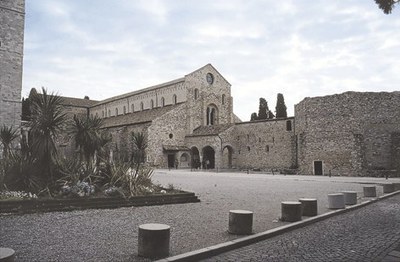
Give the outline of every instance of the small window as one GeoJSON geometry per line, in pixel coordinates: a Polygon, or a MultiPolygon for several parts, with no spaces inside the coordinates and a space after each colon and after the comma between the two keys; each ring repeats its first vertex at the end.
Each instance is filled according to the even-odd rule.
{"type": "Polygon", "coordinates": [[[248,133],[247,138],[248,142],[250,137],[248,133]]]}
{"type": "Polygon", "coordinates": [[[165,100],[163,96],[161,99],[161,107],[164,107],[165,105],[165,100]]]}
{"type": "Polygon", "coordinates": [[[240,141],[240,136],[237,136],[237,140],[240,141]]]}
{"type": "Polygon", "coordinates": [[[104,111],[102,111],[102,116],[104,119],[104,111]]]}
{"type": "Polygon", "coordinates": [[[111,110],[109,108],[108,112],[108,116],[111,117],[111,110]]]}
{"type": "Polygon", "coordinates": [[[238,150],[238,154],[241,154],[241,150],[238,150]]]}
{"type": "Polygon", "coordinates": [[[170,140],[171,139],[173,138],[173,134],[171,132],[169,135],[170,140]]]}
{"type": "Polygon", "coordinates": [[[194,99],[197,100],[199,96],[199,90],[196,88],[194,91],[194,99]]]}
{"type": "Polygon", "coordinates": [[[261,143],[261,138],[259,138],[259,143],[261,143]]]}
{"type": "Polygon", "coordinates": [[[247,150],[250,151],[250,147],[248,146],[247,145],[247,150]]]}
{"type": "Polygon", "coordinates": [[[269,152],[270,150],[269,145],[267,145],[266,148],[266,152],[269,152]]]}
{"type": "Polygon", "coordinates": [[[126,106],[123,106],[123,114],[126,114],[126,106]]]}
{"type": "Polygon", "coordinates": [[[150,102],[150,108],[153,109],[154,107],[154,101],[152,99],[150,102]]]}
{"type": "Polygon", "coordinates": [[[289,120],[287,120],[286,123],[286,130],[288,131],[292,131],[292,122],[289,120]]]}
{"type": "Polygon", "coordinates": [[[131,108],[132,114],[134,111],[134,103],[133,105],[132,103],[131,108]]]}
{"type": "Polygon", "coordinates": [[[115,116],[118,116],[118,108],[116,108],[115,111],[115,116]]]}
{"type": "Polygon", "coordinates": [[[142,101],[140,104],[140,109],[143,110],[144,110],[144,105],[142,101]]]}
{"type": "Polygon", "coordinates": [[[222,97],[222,104],[225,104],[225,94],[223,94],[222,97]]]}
{"type": "Polygon", "coordinates": [[[177,97],[174,93],[173,98],[173,104],[177,104],[177,97]]]}

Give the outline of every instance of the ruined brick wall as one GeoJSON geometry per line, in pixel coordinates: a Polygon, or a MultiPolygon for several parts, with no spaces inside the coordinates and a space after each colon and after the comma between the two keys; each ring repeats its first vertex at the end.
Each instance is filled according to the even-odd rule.
{"type": "Polygon", "coordinates": [[[278,119],[240,123],[235,125],[230,138],[225,138],[232,144],[234,151],[233,165],[239,168],[255,168],[266,169],[277,168],[279,169],[295,167],[295,147],[294,124],[294,118],[288,118],[286,119],[278,119]]]}
{"type": "Polygon", "coordinates": [[[2,0],[0,3],[0,125],[3,125],[19,127],[21,124],[21,113],[22,109],[21,100],[22,81],[23,49],[24,34],[25,2],[24,0],[2,0]]]}
{"type": "Polygon", "coordinates": [[[361,93],[357,92],[347,92],[342,94],[322,97],[306,98],[295,106],[296,124],[295,128],[298,141],[298,159],[301,172],[307,174],[314,174],[314,161],[322,161],[324,174],[332,173],[333,175],[358,176],[368,175],[369,170],[381,170],[393,168],[392,148],[394,143],[392,134],[400,131],[400,92],[361,93]]]}

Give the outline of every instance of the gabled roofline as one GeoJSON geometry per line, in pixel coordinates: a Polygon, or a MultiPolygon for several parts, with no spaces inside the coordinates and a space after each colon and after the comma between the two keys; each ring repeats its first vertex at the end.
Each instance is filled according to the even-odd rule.
{"type": "Polygon", "coordinates": [[[98,106],[116,100],[130,97],[131,96],[137,95],[151,91],[166,87],[182,82],[184,82],[185,78],[179,78],[174,80],[160,84],[152,86],[138,90],[127,93],[109,98],[108,98],[97,103],[91,106],[92,107],[98,106]]]}
{"type": "Polygon", "coordinates": [[[189,75],[199,71],[203,69],[208,66],[211,66],[224,80],[225,81],[231,86],[231,85],[221,73],[210,63],[209,63],[204,66],[186,75],[185,76],[185,77],[189,75]]]}

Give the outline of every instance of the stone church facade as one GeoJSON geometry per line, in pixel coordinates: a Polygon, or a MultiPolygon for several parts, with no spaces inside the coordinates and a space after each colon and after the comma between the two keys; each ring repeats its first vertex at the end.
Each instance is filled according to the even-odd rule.
{"type": "MultiPolygon", "coordinates": [[[[242,122],[233,114],[233,100],[231,94],[231,85],[212,65],[209,64],[178,79],[165,83],[114,97],[101,101],[63,97],[63,106],[71,122],[74,115],[98,116],[104,120],[103,128],[108,130],[114,138],[111,147],[114,158],[125,159],[129,158],[132,146],[130,136],[132,132],[143,132],[147,137],[149,145],[146,154],[146,161],[155,167],[165,168],[177,165],[181,168],[240,169],[291,169],[301,174],[358,176],[387,174],[400,176],[400,92],[361,93],[353,92],[321,97],[306,98],[295,106],[295,117],[247,122],[242,122]]],[[[21,102],[24,27],[24,0],[1,0],[0,5],[0,125],[20,127],[21,122],[21,102]]],[[[74,149],[67,133],[57,142],[64,154],[74,154],[74,149]]]]}

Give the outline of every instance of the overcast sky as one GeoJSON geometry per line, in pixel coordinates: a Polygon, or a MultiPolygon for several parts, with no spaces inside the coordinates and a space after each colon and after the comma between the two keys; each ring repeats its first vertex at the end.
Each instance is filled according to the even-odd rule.
{"type": "Polygon", "coordinates": [[[25,49],[23,87],[22,95],[26,97],[32,87],[44,87],[61,95],[82,98],[87,94],[91,99],[100,100],[179,78],[205,65],[210,63],[231,83],[234,102],[234,112],[243,120],[249,120],[252,112],[258,112],[258,98],[265,97],[271,110],[275,110],[277,93],[283,93],[289,115],[293,115],[293,106],[305,97],[322,96],[350,91],[400,91],[400,5],[389,15],[385,15],[372,0],[321,1],[317,0],[256,1],[216,0],[205,1],[183,0],[134,0],[26,0],[25,49]]]}

